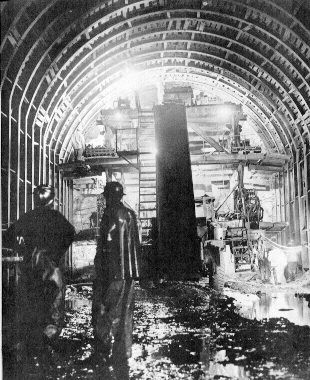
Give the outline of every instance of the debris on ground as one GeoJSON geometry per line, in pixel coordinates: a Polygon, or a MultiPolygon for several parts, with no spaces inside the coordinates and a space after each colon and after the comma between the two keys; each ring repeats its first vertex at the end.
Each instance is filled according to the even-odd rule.
{"type": "MultiPolygon", "coordinates": [[[[134,318],[133,345],[133,354],[127,363],[118,363],[114,366],[103,364],[99,366],[88,360],[93,352],[93,338],[91,322],[91,305],[92,289],[90,285],[72,285],[67,288],[67,308],[66,323],[57,346],[50,355],[49,361],[43,363],[34,358],[23,374],[24,378],[39,379],[62,379],[148,380],[181,379],[191,380],[230,379],[246,380],[251,379],[294,379],[305,380],[310,378],[310,327],[296,325],[285,318],[255,319],[246,318],[240,314],[235,302],[235,298],[214,292],[205,283],[188,283],[172,282],[161,284],[151,289],[146,289],[136,286],[136,304],[134,318]]],[[[257,295],[253,292],[252,297],[257,295]]]]}

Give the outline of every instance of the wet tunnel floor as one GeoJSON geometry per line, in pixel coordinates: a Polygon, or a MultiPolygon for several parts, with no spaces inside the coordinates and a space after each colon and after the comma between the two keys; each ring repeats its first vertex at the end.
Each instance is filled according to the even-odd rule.
{"type": "Polygon", "coordinates": [[[79,288],[67,287],[67,310],[66,325],[61,336],[59,347],[53,358],[53,363],[43,366],[35,359],[25,373],[23,378],[40,379],[101,379],[106,380],[147,379],[158,380],[183,379],[196,380],[219,379],[296,379],[305,380],[310,378],[310,327],[296,325],[283,318],[264,319],[260,321],[245,318],[237,313],[232,298],[216,294],[203,285],[174,283],[163,284],[156,288],[147,290],[137,286],[134,325],[132,358],[126,363],[117,362],[113,367],[95,366],[84,361],[92,352],[91,303],[91,287],[85,286],[79,288]]]}

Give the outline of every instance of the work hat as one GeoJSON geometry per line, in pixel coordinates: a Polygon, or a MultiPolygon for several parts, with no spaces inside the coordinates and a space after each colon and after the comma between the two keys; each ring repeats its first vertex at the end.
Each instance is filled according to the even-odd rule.
{"type": "Polygon", "coordinates": [[[39,204],[43,206],[50,204],[53,200],[55,195],[54,187],[49,185],[44,184],[40,184],[42,185],[39,185],[35,188],[33,193],[37,198],[39,204]]]}
{"type": "Polygon", "coordinates": [[[215,197],[212,195],[210,195],[206,193],[201,197],[207,201],[213,202],[215,201],[215,197]]]}
{"type": "Polygon", "coordinates": [[[108,182],[105,187],[103,194],[104,196],[109,195],[118,195],[121,197],[125,194],[123,190],[123,186],[118,182],[114,181],[110,182],[108,182]]]}

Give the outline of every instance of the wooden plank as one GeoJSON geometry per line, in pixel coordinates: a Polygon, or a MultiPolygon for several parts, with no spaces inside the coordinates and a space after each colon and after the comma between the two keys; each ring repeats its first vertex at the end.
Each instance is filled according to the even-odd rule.
{"type": "Polygon", "coordinates": [[[255,153],[244,155],[234,154],[216,153],[218,154],[204,155],[191,157],[192,164],[197,164],[201,165],[206,164],[230,164],[237,165],[243,163],[248,165],[252,165],[252,168],[258,170],[262,169],[266,167],[272,167],[281,169],[290,158],[288,155],[280,154],[270,154],[266,155],[261,153],[255,153]]]}

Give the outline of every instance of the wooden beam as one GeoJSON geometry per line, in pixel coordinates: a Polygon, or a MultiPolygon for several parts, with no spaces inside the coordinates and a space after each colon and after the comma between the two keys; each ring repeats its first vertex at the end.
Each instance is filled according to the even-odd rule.
{"type": "Polygon", "coordinates": [[[209,144],[219,152],[223,152],[228,153],[228,151],[219,144],[216,140],[211,137],[204,131],[199,127],[195,125],[195,127],[192,123],[191,127],[203,140],[209,144]]]}
{"type": "Polygon", "coordinates": [[[256,165],[258,169],[264,166],[271,166],[278,167],[282,168],[286,162],[290,161],[290,156],[282,154],[271,154],[255,153],[251,153],[246,155],[232,154],[228,154],[218,153],[220,154],[215,154],[203,156],[203,160],[195,159],[197,158],[192,158],[192,165],[199,161],[199,164],[203,164],[204,162],[210,164],[214,163],[215,164],[227,164],[225,163],[234,164],[238,164],[240,163],[256,165]]]}

